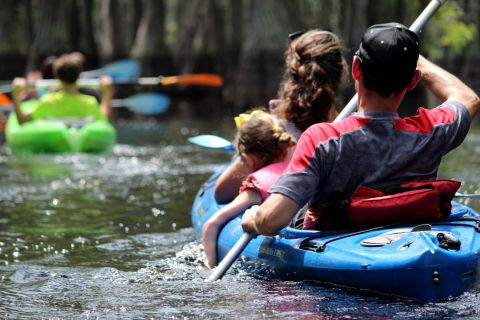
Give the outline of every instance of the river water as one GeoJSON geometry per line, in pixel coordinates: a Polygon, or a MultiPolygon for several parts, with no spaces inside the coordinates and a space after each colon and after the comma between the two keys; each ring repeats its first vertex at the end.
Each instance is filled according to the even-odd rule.
{"type": "MultiPolygon", "coordinates": [[[[187,137],[201,133],[214,133],[229,138],[233,130],[228,119],[213,129],[211,123],[198,121],[117,122],[118,142],[112,153],[101,155],[45,155],[13,156],[5,145],[0,152],[0,318],[15,319],[31,318],[90,319],[308,319],[457,319],[480,319],[480,288],[475,288],[450,301],[420,305],[322,285],[312,282],[288,282],[259,280],[238,272],[231,272],[219,282],[209,284],[204,281],[211,272],[205,267],[202,252],[192,230],[189,213],[194,196],[203,181],[229,159],[230,155],[211,149],[204,149],[188,144],[187,137]]],[[[462,192],[480,192],[478,169],[480,162],[480,131],[472,130],[464,144],[447,157],[441,168],[441,177],[465,180],[462,192]]],[[[470,206],[480,210],[480,200],[471,199],[470,206]]]]}

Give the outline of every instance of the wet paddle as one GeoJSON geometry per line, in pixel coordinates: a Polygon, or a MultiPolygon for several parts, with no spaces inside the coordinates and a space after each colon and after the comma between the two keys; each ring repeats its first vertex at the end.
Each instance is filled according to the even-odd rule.
{"type": "MultiPolygon", "coordinates": [[[[201,73],[197,74],[186,74],[174,76],[161,76],[152,81],[158,81],[157,85],[158,84],[163,85],[161,86],[180,85],[188,86],[190,85],[205,86],[220,87],[223,85],[224,81],[222,77],[216,74],[206,73],[201,73]]],[[[142,78],[146,80],[143,80],[140,77],[139,81],[140,85],[141,83],[150,78],[142,78]]]]}
{"type": "Polygon", "coordinates": [[[112,102],[112,107],[126,107],[131,111],[135,113],[149,116],[154,115],[160,114],[164,112],[169,108],[170,100],[168,96],[158,93],[150,92],[148,93],[140,93],[129,97],[124,99],[114,99],[112,102]]]}
{"type": "Polygon", "coordinates": [[[107,64],[103,68],[82,72],[80,76],[82,78],[97,78],[103,75],[106,75],[111,77],[114,83],[120,81],[130,81],[136,79],[140,76],[140,65],[138,61],[133,59],[123,59],[107,64]]]}
{"type": "MultiPolygon", "coordinates": [[[[111,77],[114,84],[119,83],[136,81],[140,75],[140,66],[139,62],[133,59],[123,59],[107,64],[103,68],[82,72],[80,75],[80,82],[85,81],[86,78],[98,78],[103,75],[107,75],[111,77]]],[[[0,83],[0,92],[11,92],[12,89],[10,80],[6,81],[2,80],[0,83]]],[[[46,87],[57,86],[57,81],[53,79],[46,79],[38,82],[40,87],[46,87]]],[[[89,86],[98,87],[98,80],[95,80],[97,84],[89,86]]]]}
{"type": "Polygon", "coordinates": [[[472,193],[474,194],[461,193],[457,192],[454,196],[456,198],[480,198],[480,194],[478,194],[472,193]]]}
{"type": "Polygon", "coordinates": [[[0,93],[0,107],[7,109],[9,109],[11,105],[12,101],[11,100],[6,94],[2,93],[0,93]]]}
{"type": "Polygon", "coordinates": [[[208,86],[219,87],[223,85],[223,78],[216,74],[207,73],[187,74],[172,76],[144,77],[140,77],[140,64],[135,59],[126,59],[113,62],[106,65],[103,68],[89,71],[81,72],[81,79],[97,78],[103,75],[107,75],[110,76],[115,84],[128,84],[151,85],[160,85],[164,86],[175,85],[189,85],[208,86]]]}
{"type": "Polygon", "coordinates": [[[240,254],[254,237],[252,234],[247,233],[243,233],[239,240],[235,244],[220,263],[213,271],[206,281],[210,282],[215,281],[223,277],[223,276],[237,259],[240,254]]]}
{"type": "MultiPolygon", "coordinates": [[[[154,86],[159,85],[163,86],[182,85],[187,86],[191,85],[219,87],[223,85],[223,78],[216,74],[183,74],[185,75],[169,76],[145,77],[130,79],[116,80],[112,78],[114,84],[120,85],[124,84],[139,85],[154,86]]],[[[95,88],[99,86],[99,78],[81,78],[77,81],[77,85],[81,87],[90,87],[95,88]]],[[[55,79],[42,79],[35,82],[35,86],[40,88],[59,87],[59,81],[55,79]]]]}
{"type": "MultiPolygon", "coordinates": [[[[140,63],[134,59],[123,59],[106,64],[101,68],[82,72],[80,76],[79,85],[98,87],[98,78],[103,75],[110,76],[114,84],[127,84],[150,85],[157,85],[168,86],[173,85],[196,86],[204,86],[221,87],[224,82],[223,78],[217,74],[205,73],[191,74],[187,74],[172,76],[144,77],[140,77],[140,63]]],[[[36,86],[45,87],[56,86],[56,80],[50,79],[37,81],[36,86]]],[[[11,81],[0,81],[0,92],[11,92],[11,81]]]]}
{"type": "MultiPolygon", "coordinates": [[[[121,99],[116,99],[112,100],[112,107],[116,108],[120,107],[124,107],[128,108],[132,112],[148,116],[153,115],[160,114],[164,112],[169,108],[170,100],[168,96],[158,93],[149,92],[147,93],[141,93],[133,95],[127,98],[121,99]]],[[[12,104],[8,97],[1,93],[0,94],[0,105],[5,109],[0,109],[0,111],[7,111],[9,112],[13,110],[12,104]],[[3,103],[9,103],[7,105],[3,103]]]]}
{"type": "Polygon", "coordinates": [[[223,149],[223,150],[231,152],[231,151],[235,151],[233,144],[229,141],[221,137],[213,135],[199,135],[197,136],[191,137],[187,140],[192,143],[203,147],[219,149],[223,149]]]}
{"type": "MultiPolygon", "coordinates": [[[[240,239],[220,263],[216,268],[219,272],[214,271],[208,279],[208,281],[214,281],[220,279],[228,271],[229,267],[233,264],[243,251],[254,236],[244,233],[240,239]]],[[[436,11],[446,0],[432,0],[410,27],[411,31],[418,32],[433,15],[436,11]]],[[[352,113],[356,109],[358,102],[358,96],[355,95],[334,121],[338,121],[342,120],[352,113]]]]}
{"type": "Polygon", "coordinates": [[[7,119],[6,114],[4,113],[9,113],[11,110],[11,100],[8,96],[3,93],[0,93],[0,132],[4,131],[7,119]]]}

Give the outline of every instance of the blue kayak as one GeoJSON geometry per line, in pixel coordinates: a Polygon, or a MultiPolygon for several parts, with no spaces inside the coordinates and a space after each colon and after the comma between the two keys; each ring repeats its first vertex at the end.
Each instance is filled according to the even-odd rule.
{"type": "MultiPolygon", "coordinates": [[[[480,271],[479,259],[480,245],[480,215],[472,209],[454,201],[452,211],[448,219],[419,225],[400,225],[380,227],[367,230],[327,231],[309,231],[286,227],[276,237],[259,236],[250,242],[241,255],[241,267],[259,277],[289,280],[311,280],[389,295],[404,297],[421,302],[436,301],[459,295],[473,286],[480,271]]],[[[201,241],[201,231],[203,223],[222,207],[215,200],[213,194],[215,182],[225,167],[211,177],[201,188],[196,196],[192,209],[192,221],[197,238],[201,241]]],[[[228,223],[221,231],[218,238],[218,251],[219,259],[223,258],[242,235],[241,217],[237,217],[228,223]]]]}

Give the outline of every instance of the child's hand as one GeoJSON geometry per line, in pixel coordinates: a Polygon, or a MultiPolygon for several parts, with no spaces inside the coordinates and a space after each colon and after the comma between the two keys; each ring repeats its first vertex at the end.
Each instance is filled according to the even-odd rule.
{"type": "Polygon", "coordinates": [[[12,89],[12,94],[14,98],[18,98],[19,95],[26,89],[27,83],[25,78],[23,78],[17,77],[16,79],[15,77],[12,83],[13,91],[12,89]]]}
{"type": "Polygon", "coordinates": [[[112,92],[113,82],[111,77],[109,76],[101,76],[100,79],[100,89],[102,93],[102,95],[110,96],[110,97],[112,96],[112,92]]]}

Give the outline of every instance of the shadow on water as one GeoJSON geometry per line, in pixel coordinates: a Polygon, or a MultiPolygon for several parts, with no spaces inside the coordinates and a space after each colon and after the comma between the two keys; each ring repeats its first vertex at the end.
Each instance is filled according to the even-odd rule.
{"type": "MultiPolygon", "coordinates": [[[[211,129],[211,124],[200,122],[170,122],[121,122],[117,124],[119,143],[111,153],[99,155],[37,155],[21,156],[11,155],[5,146],[0,152],[0,317],[5,318],[175,318],[360,319],[371,318],[408,319],[475,318],[480,312],[478,302],[480,291],[476,288],[451,301],[421,305],[402,300],[383,298],[311,282],[264,281],[252,278],[235,269],[217,283],[203,282],[211,272],[204,267],[203,251],[194,238],[189,213],[193,199],[200,185],[231,156],[222,152],[187,144],[187,136],[205,133],[213,133],[229,138],[234,129],[228,124],[211,129]]],[[[472,130],[464,145],[447,157],[441,169],[441,177],[455,177],[465,181],[462,191],[480,193],[480,180],[477,175],[480,134],[472,130]]],[[[472,200],[471,205],[478,210],[480,205],[472,200]]]]}

